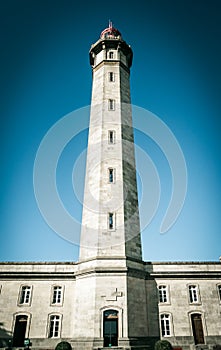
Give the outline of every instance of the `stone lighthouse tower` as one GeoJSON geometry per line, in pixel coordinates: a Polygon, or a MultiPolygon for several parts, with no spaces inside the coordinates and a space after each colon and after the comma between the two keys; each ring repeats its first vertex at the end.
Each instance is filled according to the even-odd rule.
{"type": "Polygon", "coordinates": [[[120,32],[109,23],[109,27],[102,31],[100,38],[90,49],[90,63],[92,67],[93,75],[92,95],[88,144],[82,225],[80,255],[76,280],[75,310],[76,316],[76,321],[73,334],[74,346],[78,349],[100,349],[104,347],[116,347],[128,349],[145,349],[147,333],[147,317],[145,289],[145,276],[142,259],[135,164],[129,78],[133,54],[129,45],[123,40],[120,32]]]}

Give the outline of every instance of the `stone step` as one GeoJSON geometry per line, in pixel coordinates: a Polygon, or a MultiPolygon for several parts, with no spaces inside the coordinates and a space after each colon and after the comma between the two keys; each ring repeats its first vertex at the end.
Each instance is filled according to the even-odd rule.
{"type": "Polygon", "coordinates": [[[130,350],[130,348],[120,347],[113,346],[109,347],[105,347],[95,349],[97,350],[109,350],[107,349],[111,350],[109,349],[114,350],[130,350]]]}
{"type": "Polygon", "coordinates": [[[97,348],[93,348],[93,350],[109,350],[107,349],[111,350],[109,349],[114,350],[130,350],[130,347],[124,347],[112,346],[110,347],[103,347],[99,348],[101,347],[97,348]]]}
{"type": "Polygon", "coordinates": [[[147,345],[143,346],[120,346],[104,347],[93,348],[93,350],[109,350],[107,349],[116,350],[150,350],[150,346],[147,345]]]}

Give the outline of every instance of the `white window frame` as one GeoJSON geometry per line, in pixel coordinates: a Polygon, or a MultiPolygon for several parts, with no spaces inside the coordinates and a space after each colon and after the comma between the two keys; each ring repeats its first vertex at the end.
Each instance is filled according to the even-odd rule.
{"type": "Polygon", "coordinates": [[[192,304],[200,304],[200,299],[199,288],[197,284],[189,284],[188,287],[188,293],[189,303],[192,304]]]}
{"type": "Polygon", "coordinates": [[[21,306],[29,306],[31,305],[32,293],[32,286],[28,285],[21,285],[20,288],[18,300],[18,305],[21,306]]]}
{"type": "Polygon", "coordinates": [[[116,137],[116,133],[115,130],[108,130],[108,143],[111,144],[115,144],[116,137]],[[112,132],[112,143],[111,140],[111,136],[110,138],[111,134],[112,132]]]}
{"type": "Polygon", "coordinates": [[[165,312],[161,314],[160,315],[160,327],[161,337],[171,337],[172,335],[172,318],[170,313],[165,312]]]}
{"type": "Polygon", "coordinates": [[[169,302],[169,293],[168,286],[164,284],[158,286],[158,295],[159,303],[166,304],[164,303],[168,304],[169,302]]]}
{"type": "Polygon", "coordinates": [[[113,52],[112,50],[108,52],[108,58],[110,59],[114,59],[114,50],[113,52]]]}
{"type": "Polygon", "coordinates": [[[60,285],[54,285],[52,286],[51,295],[51,305],[54,306],[61,306],[63,303],[63,299],[64,287],[60,285]],[[54,302],[54,298],[55,296],[55,300],[54,302]]]}
{"type": "Polygon", "coordinates": [[[110,111],[114,111],[115,109],[115,100],[113,99],[109,99],[108,102],[108,110],[110,111]]]}
{"type": "Polygon", "coordinates": [[[61,338],[61,330],[62,320],[62,316],[63,315],[55,313],[57,314],[49,314],[48,319],[48,331],[47,338],[51,339],[52,338],[61,338]],[[51,334],[51,324],[53,328],[51,334]],[[56,328],[56,327],[58,327],[57,331],[56,328]],[[52,324],[53,321],[53,326],[52,324]]]}

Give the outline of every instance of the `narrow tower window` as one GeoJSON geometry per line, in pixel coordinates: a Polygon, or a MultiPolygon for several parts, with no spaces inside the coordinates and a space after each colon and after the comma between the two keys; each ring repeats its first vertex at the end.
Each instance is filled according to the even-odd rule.
{"type": "Polygon", "coordinates": [[[108,104],[109,110],[114,110],[115,108],[115,100],[111,99],[109,99],[108,104]]]}
{"type": "Polygon", "coordinates": [[[115,173],[114,175],[115,172],[113,168],[109,168],[108,171],[109,175],[108,173],[109,177],[109,183],[113,183],[114,181],[114,177],[115,173]]]}
{"type": "Polygon", "coordinates": [[[109,80],[110,82],[114,82],[114,73],[113,72],[109,72],[109,80]]]}
{"type": "Polygon", "coordinates": [[[110,51],[109,54],[109,59],[113,59],[114,58],[114,54],[113,51],[110,51]]]}
{"type": "Polygon", "coordinates": [[[115,142],[115,131],[111,130],[109,130],[108,133],[108,141],[110,144],[114,144],[115,142]]]}
{"type": "Polygon", "coordinates": [[[112,230],[114,227],[114,214],[112,213],[110,213],[108,214],[109,218],[108,216],[109,225],[109,229],[112,230]]]}

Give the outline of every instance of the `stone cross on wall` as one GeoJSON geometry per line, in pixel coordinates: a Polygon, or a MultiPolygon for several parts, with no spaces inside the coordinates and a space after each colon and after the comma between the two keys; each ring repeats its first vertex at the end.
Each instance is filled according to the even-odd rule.
{"type": "Polygon", "coordinates": [[[122,297],[123,296],[123,292],[118,291],[118,290],[116,287],[115,290],[112,292],[110,292],[106,295],[102,295],[100,296],[106,298],[106,301],[117,301],[118,296],[119,297],[122,297]]]}

